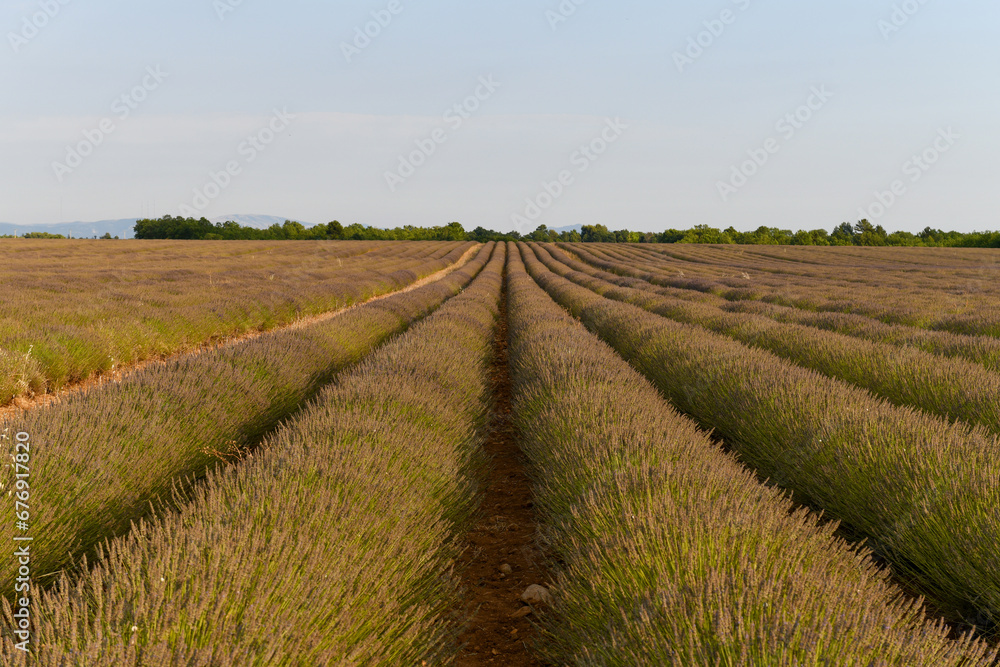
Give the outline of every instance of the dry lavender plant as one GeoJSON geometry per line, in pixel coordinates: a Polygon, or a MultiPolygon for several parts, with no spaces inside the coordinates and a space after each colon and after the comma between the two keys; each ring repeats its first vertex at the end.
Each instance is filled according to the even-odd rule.
{"type": "MultiPolygon", "coordinates": [[[[37,511],[33,524],[32,565],[37,583],[49,582],[60,569],[104,539],[126,532],[132,522],[150,513],[150,503],[170,498],[173,487],[189,477],[204,476],[207,466],[244,454],[338,373],[460,291],[485,264],[491,250],[483,246],[476,259],[437,282],[346,311],[335,318],[299,328],[274,331],[254,339],[145,368],[122,381],[72,395],[56,405],[28,412],[3,427],[10,433],[29,432],[40,451],[33,459],[32,475],[42,481],[30,492],[37,511]]],[[[12,549],[0,550],[0,591],[10,596],[19,565],[12,549]]],[[[11,491],[16,471],[8,465],[0,473],[0,490],[11,491]]],[[[0,522],[0,540],[10,542],[17,530],[13,520],[0,522]]]]}
{"type": "Polygon", "coordinates": [[[658,293],[652,290],[618,286],[588,273],[572,271],[569,266],[557,261],[544,246],[532,245],[533,252],[547,268],[607,298],[637,305],[649,311],[677,321],[700,326],[751,346],[767,350],[798,365],[864,388],[900,406],[910,406],[954,420],[981,425],[995,434],[1000,434],[1000,374],[970,361],[954,358],[942,358],[915,348],[865,340],[800,324],[779,321],[749,312],[731,312],[706,303],[697,303],[658,293]]]}
{"type": "Polygon", "coordinates": [[[510,348],[517,426],[534,472],[536,496],[555,560],[561,564],[553,614],[544,616],[541,651],[551,664],[600,665],[919,665],[989,665],[992,657],[981,642],[948,640],[946,628],[926,618],[918,603],[909,602],[865,553],[832,536],[836,526],[820,524],[818,516],[794,507],[779,491],[765,486],[662,399],[654,387],[608,347],[571,318],[529,278],[514,251],[509,261],[510,348]]]}
{"type": "Polygon", "coordinates": [[[344,307],[407,285],[456,261],[472,244],[444,243],[289,242],[217,242],[131,241],[120,243],[96,243],[88,241],[48,242],[0,239],[0,362],[0,406],[18,396],[49,391],[139,361],[198,348],[204,344],[252,331],[268,330],[298,318],[344,307]]]}
{"type": "MultiPolygon", "coordinates": [[[[191,503],[157,521],[139,524],[128,536],[108,543],[89,571],[74,579],[64,577],[36,606],[38,650],[29,664],[122,667],[126,665],[399,665],[442,664],[458,650],[451,615],[458,591],[449,571],[455,559],[455,532],[463,530],[474,509],[483,458],[481,446],[490,406],[489,372],[505,249],[499,244],[484,270],[465,291],[340,377],[248,460],[212,474],[191,503]]],[[[0,650],[7,665],[28,664],[6,637],[0,650]]]]}
{"type": "Polygon", "coordinates": [[[796,500],[820,509],[870,540],[873,547],[950,617],[994,631],[1000,616],[1000,562],[993,555],[1000,540],[1000,441],[981,427],[956,423],[912,409],[895,406],[861,389],[795,365],[759,348],[749,347],[699,327],[676,322],[627,304],[607,299],[548,270],[525,245],[527,269],[546,290],[646,376],[680,410],[719,435],[760,475],[794,492],[796,500]]]}

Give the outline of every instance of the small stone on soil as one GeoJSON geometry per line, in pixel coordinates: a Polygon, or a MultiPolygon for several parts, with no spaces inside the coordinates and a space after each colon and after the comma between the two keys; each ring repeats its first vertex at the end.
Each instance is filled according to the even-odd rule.
{"type": "Polygon", "coordinates": [[[537,604],[550,604],[551,598],[548,588],[535,584],[528,587],[521,596],[521,600],[526,603],[534,605],[537,604]]]}

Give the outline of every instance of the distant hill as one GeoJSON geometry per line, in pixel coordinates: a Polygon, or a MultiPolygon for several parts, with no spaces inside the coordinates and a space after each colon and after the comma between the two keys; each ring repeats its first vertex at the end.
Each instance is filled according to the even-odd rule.
{"type": "Polygon", "coordinates": [[[71,222],[29,225],[19,225],[7,223],[0,223],[0,235],[13,235],[20,236],[26,233],[39,232],[45,232],[78,238],[91,238],[95,236],[101,237],[106,233],[123,238],[132,238],[134,226],[137,218],[116,219],[91,222],[71,222]]]}
{"type": "Polygon", "coordinates": [[[576,225],[568,226],[556,228],[553,229],[558,233],[574,231],[578,232],[582,231],[582,224],[578,224],[576,225]]]}
{"type": "MultiPolygon", "coordinates": [[[[9,223],[0,223],[0,236],[7,235],[22,236],[27,233],[40,232],[83,238],[101,237],[107,232],[122,239],[134,237],[134,226],[137,218],[116,219],[90,222],[70,222],[28,225],[21,225],[9,223]]],[[[220,216],[210,219],[213,223],[233,221],[243,226],[265,229],[274,224],[282,224],[290,218],[277,216],[236,214],[225,216],[220,216]]],[[[312,227],[311,223],[300,221],[305,227],[312,227]]]]}

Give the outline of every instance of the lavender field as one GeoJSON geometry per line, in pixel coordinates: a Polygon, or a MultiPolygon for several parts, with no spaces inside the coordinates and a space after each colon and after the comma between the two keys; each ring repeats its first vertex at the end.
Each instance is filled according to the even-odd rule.
{"type": "Polygon", "coordinates": [[[440,665],[996,665],[1000,635],[1000,285],[995,251],[970,249],[571,243],[314,241],[51,243],[18,240],[0,280],[19,287],[0,296],[0,429],[9,462],[2,472],[0,656],[4,665],[440,665]]]}

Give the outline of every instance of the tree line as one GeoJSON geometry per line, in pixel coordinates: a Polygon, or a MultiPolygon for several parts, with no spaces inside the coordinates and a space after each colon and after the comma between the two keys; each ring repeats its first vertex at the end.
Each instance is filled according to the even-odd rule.
{"type": "Polygon", "coordinates": [[[313,226],[308,228],[299,222],[287,220],[282,224],[275,224],[263,229],[244,226],[232,221],[212,223],[205,218],[198,219],[167,216],[159,219],[139,219],[134,228],[136,239],[221,240],[421,240],[464,241],[469,236],[458,222],[439,227],[424,228],[408,226],[387,230],[364,226],[356,223],[345,227],[338,221],[313,226]]]}
{"type": "MultiPolygon", "coordinates": [[[[56,234],[47,232],[28,232],[21,236],[11,235],[2,235],[0,238],[14,238],[37,239],[71,239],[74,237],[60,234],[56,234]]],[[[106,233],[100,237],[94,236],[93,239],[110,240],[119,240],[118,236],[112,237],[110,233],[106,233]]]]}
{"type": "MultiPolygon", "coordinates": [[[[705,225],[697,225],[688,229],[668,229],[661,233],[610,230],[604,225],[583,225],[581,229],[557,232],[541,225],[532,233],[499,232],[479,227],[467,232],[459,222],[428,228],[408,225],[391,229],[381,229],[356,223],[345,226],[338,221],[307,227],[298,222],[287,220],[264,229],[243,226],[233,221],[212,224],[208,219],[174,217],[169,215],[158,219],[141,219],[136,222],[134,230],[136,239],[221,240],[361,240],[490,241],[587,242],[622,243],[690,243],[758,245],[881,246],[971,247],[1000,248],[1000,232],[977,232],[965,233],[927,228],[917,234],[902,231],[890,232],[864,219],[854,224],[844,222],[829,232],[823,229],[795,231],[763,226],[754,231],[742,232],[732,227],[723,230],[705,225]]],[[[61,238],[52,234],[30,233],[27,238],[61,238]]]]}

